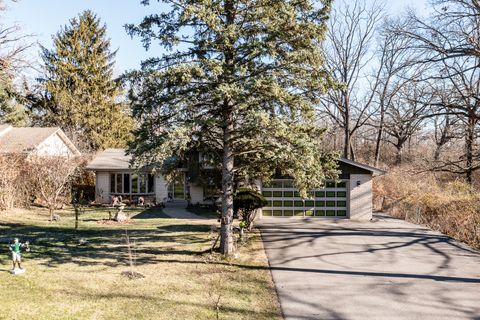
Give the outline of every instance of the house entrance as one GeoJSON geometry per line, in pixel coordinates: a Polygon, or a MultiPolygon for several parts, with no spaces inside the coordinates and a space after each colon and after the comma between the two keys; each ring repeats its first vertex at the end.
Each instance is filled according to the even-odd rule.
{"type": "Polygon", "coordinates": [[[168,193],[169,199],[176,200],[185,200],[185,175],[183,174],[175,178],[175,180],[171,183],[169,185],[168,189],[168,193]]]}

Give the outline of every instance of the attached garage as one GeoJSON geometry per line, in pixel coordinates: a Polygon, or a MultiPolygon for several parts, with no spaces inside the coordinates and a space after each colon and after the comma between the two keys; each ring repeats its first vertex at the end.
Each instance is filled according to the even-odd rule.
{"type": "Polygon", "coordinates": [[[361,220],[369,220],[372,216],[372,177],[382,175],[386,172],[373,167],[343,158],[339,158],[339,168],[341,171],[338,181],[327,181],[323,187],[309,191],[309,198],[305,199],[301,198],[291,179],[274,179],[268,184],[262,186],[262,193],[268,202],[267,206],[263,208],[263,216],[268,217],[320,217],[347,218],[361,220]]]}

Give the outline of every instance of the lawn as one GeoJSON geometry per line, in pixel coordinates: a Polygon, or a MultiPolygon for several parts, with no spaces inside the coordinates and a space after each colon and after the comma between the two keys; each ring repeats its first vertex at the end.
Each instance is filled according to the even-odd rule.
{"type": "Polygon", "coordinates": [[[208,208],[209,207],[204,207],[190,206],[192,207],[188,207],[187,210],[188,211],[197,215],[202,216],[206,218],[213,219],[217,219],[219,218],[219,214],[216,209],[208,208]]]}
{"type": "Polygon", "coordinates": [[[239,250],[239,256],[235,259],[226,260],[218,254],[210,254],[209,249],[215,236],[207,222],[169,219],[160,211],[130,211],[133,218],[129,224],[118,225],[102,223],[101,219],[108,218],[106,210],[90,209],[80,217],[79,231],[75,231],[73,213],[68,210],[61,212],[61,221],[53,223],[48,222],[48,215],[43,209],[17,210],[0,213],[0,319],[216,319],[216,305],[220,319],[279,319],[280,314],[277,298],[259,235],[255,233],[251,235],[248,243],[239,250]],[[17,235],[22,241],[30,240],[32,250],[24,255],[25,274],[14,276],[7,271],[11,268],[6,241],[17,235]],[[133,270],[142,274],[145,278],[131,280],[121,274],[130,270],[128,250],[125,239],[125,230],[127,230],[135,253],[136,262],[133,270]],[[87,241],[85,245],[79,245],[80,238],[87,241]]]}

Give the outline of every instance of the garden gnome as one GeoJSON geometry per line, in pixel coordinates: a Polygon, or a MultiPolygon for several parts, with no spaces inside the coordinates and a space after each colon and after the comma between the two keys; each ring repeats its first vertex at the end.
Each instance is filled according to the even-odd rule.
{"type": "Polygon", "coordinates": [[[26,248],[26,252],[30,250],[28,241],[24,243],[20,243],[18,238],[15,238],[12,244],[9,245],[9,248],[12,255],[12,261],[13,267],[12,272],[14,272],[18,269],[16,269],[16,265],[18,265],[19,270],[23,272],[23,268],[21,266],[21,254],[22,248],[26,248]]]}

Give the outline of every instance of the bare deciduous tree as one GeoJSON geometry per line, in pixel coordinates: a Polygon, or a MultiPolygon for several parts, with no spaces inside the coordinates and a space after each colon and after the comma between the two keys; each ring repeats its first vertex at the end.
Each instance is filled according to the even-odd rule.
{"type": "Polygon", "coordinates": [[[346,2],[340,3],[340,7],[333,10],[330,20],[330,26],[325,45],[325,50],[327,65],[330,70],[333,79],[340,84],[337,88],[329,91],[323,102],[324,108],[336,126],[342,129],[344,137],[343,150],[343,156],[347,158],[355,158],[354,151],[351,141],[352,137],[358,129],[365,125],[370,118],[372,113],[370,109],[373,105],[374,92],[378,84],[378,69],[372,77],[369,73],[374,54],[372,46],[375,39],[375,32],[383,16],[384,9],[377,1],[370,6],[361,1],[357,1],[352,5],[346,2]],[[364,89],[370,84],[370,90],[364,89]]]}
{"type": "Polygon", "coordinates": [[[432,86],[437,86],[439,91],[444,90],[443,94],[437,94],[437,99],[431,105],[444,109],[448,109],[449,114],[457,116],[464,129],[464,153],[454,160],[442,161],[436,161],[433,170],[446,171],[464,175],[470,184],[473,180],[473,172],[480,168],[480,164],[478,160],[477,133],[480,116],[480,54],[480,3],[476,0],[469,1],[461,0],[434,0],[433,5],[433,13],[428,20],[412,12],[408,12],[408,28],[402,27],[392,28],[392,31],[412,41],[411,49],[422,55],[417,63],[430,65],[432,72],[423,80],[432,82],[432,86]],[[449,96],[447,100],[441,96],[449,96]]]}
{"type": "Polygon", "coordinates": [[[48,209],[50,214],[50,219],[53,220],[53,213],[58,207],[59,200],[61,196],[68,188],[69,184],[72,180],[78,166],[78,158],[69,158],[58,156],[31,156],[28,161],[30,168],[30,174],[38,195],[48,209]]]}

